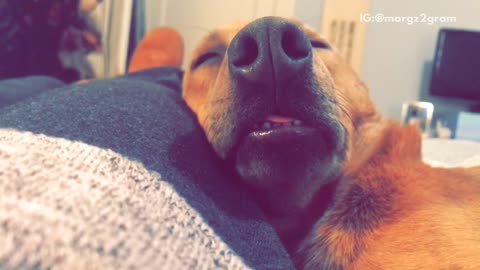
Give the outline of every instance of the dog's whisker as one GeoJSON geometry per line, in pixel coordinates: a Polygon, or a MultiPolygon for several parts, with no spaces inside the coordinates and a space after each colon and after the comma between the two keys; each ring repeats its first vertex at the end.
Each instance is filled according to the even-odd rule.
{"type": "Polygon", "coordinates": [[[351,115],[351,114],[344,104],[340,103],[337,104],[339,108],[348,119],[349,117],[349,119],[352,123],[353,124],[355,123],[352,116],[351,115]]]}
{"type": "Polygon", "coordinates": [[[349,119],[352,124],[352,125],[356,130],[357,126],[355,124],[354,118],[352,116],[348,108],[350,106],[346,105],[349,103],[341,96],[343,95],[338,95],[341,97],[337,100],[334,100],[333,102],[345,116],[349,119]]]}

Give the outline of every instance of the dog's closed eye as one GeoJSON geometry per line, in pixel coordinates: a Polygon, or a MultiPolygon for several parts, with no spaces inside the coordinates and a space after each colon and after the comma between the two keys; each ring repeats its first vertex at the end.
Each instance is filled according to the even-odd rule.
{"type": "Polygon", "coordinates": [[[324,49],[331,49],[331,46],[325,42],[320,40],[311,40],[310,43],[311,41],[311,45],[313,48],[324,49]]]}
{"type": "Polygon", "coordinates": [[[197,57],[193,62],[191,66],[191,69],[194,70],[203,65],[212,63],[217,63],[221,61],[223,57],[223,55],[218,52],[214,51],[208,51],[210,52],[206,52],[197,57]]]}

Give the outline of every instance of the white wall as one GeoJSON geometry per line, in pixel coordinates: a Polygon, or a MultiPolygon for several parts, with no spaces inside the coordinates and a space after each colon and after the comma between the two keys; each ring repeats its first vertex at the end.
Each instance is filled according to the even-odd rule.
{"type": "MultiPolygon", "coordinates": [[[[457,23],[438,23],[433,25],[419,24],[410,25],[399,23],[368,23],[364,60],[360,74],[370,87],[371,95],[381,112],[391,117],[400,118],[401,102],[411,100],[418,100],[421,92],[425,92],[429,82],[430,69],[428,63],[433,59],[438,29],[445,26],[459,28],[480,29],[480,0],[458,0],[452,1],[430,0],[405,0],[401,1],[389,0],[371,0],[370,7],[372,14],[383,13],[387,16],[417,16],[423,12],[430,16],[457,16],[457,23]]],[[[434,104],[440,107],[442,102],[438,101],[434,104]]],[[[458,102],[460,107],[463,102],[458,102]]]]}
{"type": "Polygon", "coordinates": [[[324,0],[296,0],[295,5],[294,16],[299,19],[306,23],[318,31],[320,28],[322,9],[324,4],[324,0]]]}
{"type": "MultiPolygon", "coordinates": [[[[296,1],[315,1],[313,0],[244,0],[240,1],[236,0],[146,0],[146,32],[157,26],[166,25],[174,28],[178,30],[184,39],[185,45],[185,58],[184,62],[189,61],[191,52],[201,39],[211,30],[221,25],[235,21],[249,21],[256,18],[269,15],[288,16],[294,16],[295,7],[296,1]]],[[[318,8],[318,13],[320,13],[320,8],[318,8]]]]}

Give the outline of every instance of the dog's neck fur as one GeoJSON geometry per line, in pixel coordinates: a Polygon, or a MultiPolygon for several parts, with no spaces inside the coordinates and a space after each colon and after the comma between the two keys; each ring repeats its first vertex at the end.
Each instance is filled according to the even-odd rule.
{"type": "Polygon", "coordinates": [[[371,123],[358,128],[363,130],[356,132],[363,135],[361,137],[353,138],[349,160],[344,170],[344,175],[348,176],[352,176],[363,173],[364,169],[375,158],[380,156],[387,159],[393,156],[395,160],[404,159],[410,159],[421,160],[421,136],[419,128],[415,126],[403,126],[396,122],[379,116],[377,121],[371,123]]]}
{"type": "Polygon", "coordinates": [[[290,216],[282,218],[269,218],[269,220],[276,230],[287,249],[291,254],[295,253],[298,246],[311,229],[315,222],[331,208],[342,201],[332,199],[342,197],[337,195],[338,191],[338,186],[342,186],[342,192],[347,188],[355,183],[355,179],[360,179],[364,178],[365,169],[376,165],[379,159],[385,162],[395,162],[401,159],[409,159],[421,162],[421,137],[418,128],[413,126],[405,127],[393,121],[379,117],[378,121],[357,128],[365,129],[357,134],[365,134],[363,137],[355,138],[350,147],[352,148],[343,175],[331,181],[319,191],[306,209],[294,217],[290,216]]]}

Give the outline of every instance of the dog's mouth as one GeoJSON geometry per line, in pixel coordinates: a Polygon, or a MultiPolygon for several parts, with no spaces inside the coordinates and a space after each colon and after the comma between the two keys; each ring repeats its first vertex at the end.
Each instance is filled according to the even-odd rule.
{"type": "Polygon", "coordinates": [[[270,216],[286,216],[302,212],[310,202],[315,192],[328,182],[337,165],[336,159],[338,139],[333,123],[321,121],[314,122],[306,116],[302,119],[300,115],[294,117],[276,114],[270,114],[256,119],[262,119],[250,123],[250,129],[237,141],[232,160],[241,179],[259,196],[262,206],[270,216]]]}
{"type": "Polygon", "coordinates": [[[248,136],[259,139],[267,139],[277,137],[281,140],[287,139],[287,137],[304,135],[309,133],[315,130],[311,127],[310,127],[303,121],[299,119],[284,116],[276,115],[270,115],[265,118],[254,125],[251,131],[248,136]]]}

